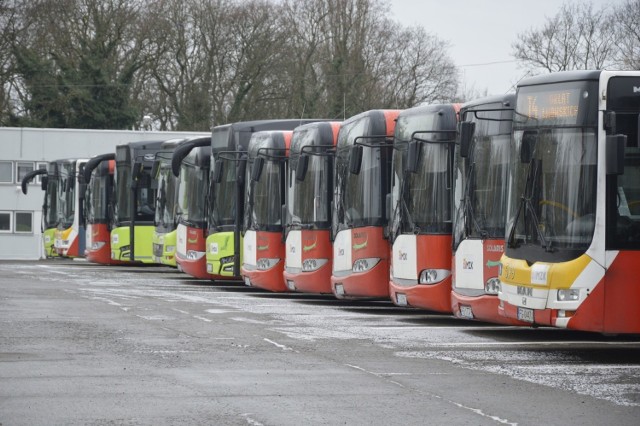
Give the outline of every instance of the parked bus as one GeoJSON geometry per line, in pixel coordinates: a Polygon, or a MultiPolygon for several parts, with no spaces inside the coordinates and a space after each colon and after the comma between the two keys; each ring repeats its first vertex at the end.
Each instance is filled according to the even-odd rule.
{"type": "Polygon", "coordinates": [[[114,189],[115,152],[92,157],[86,164],[84,168],[84,182],[86,187],[84,199],[85,212],[84,216],[86,229],[86,246],[85,255],[88,261],[96,263],[108,265],[120,263],[120,261],[111,258],[111,238],[110,234],[112,222],[114,189]]]}
{"type": "Polygon", "coordinates": [[[504,233],[506,217],[508,168],[512,156],[510,144],[515,98],[514,93],[475,100],[464,104],[460,111],[460,123],[455,156],[454,201],[453,242],[453,263],[451,305],[454,315],[461,318],[518,325],[524,324],[498,315],[498,299],[500,259],[504,251],[504,233]]]}
{"type": "Polygon", "coordinates": [[[73,258],[84,256],[86,239],[85,234],[83,211],[84,188],[79,187],[83,180],[81,177],[84,166],[88,160],[84,159],[67,159],[57,161],[59,174],[58,197],[58,220],[54,246],[58,256],[73,258]]]}
{"type": "Polygon", "coordinates": [[[157,182],[156,202],[155,206],[153,246],[153,262],[173,267],[177,266],[176,258],[177,232],[178,179],[173,173],[171,167],[171,162],[174,150],[186,139],[174,139],[163,142],[160,151],[156,153],[155,160],[151,175],[157,182]]]}
{"type": "Polygon", "coordinates": [[[259,131],[278,130],[292,130],[297,126],[319,120],[280,119],[282,120],[263,120],[231,123],[214,127],[212,134],[212,161],[208,207],[208,235],[206,241],[206,254],[207,272],[215,279],[241,279],[240,271],[242,262],[242,226],[244,217],[246,161],[247,149],[252,134],[259,131]]]}
{"type": "Polygon", "coordinates": [[[370,110],[350,118],[342,124],[338,137],[334,180],[335,184],[332,224],[333,248],[333,264],[331,280],[332,290],[337,298],[389,298],[389,265],[390,249],[387,237],[388,223],[387,197],[390,190],[392,150],[395,122],[400,110],[370,110]]]}
{"type": "Polygon", "coordinates": [[[638,309],[640,290],[635,273],[640,262],[640,143],[638,131],[640,107],[640,72],[588,71],[573,71],[542,75],[522,80],[517,87],[512,143],[514,154],[508,181],[509,191],[505,254],[502,258],[500,301],[501,315],[534,324],[607,333],[640,333],[638,309]]]}
{"type": "Polygon", "coordinates": [[[172,172],[178,179],[178,222],[176,232],[176,261],[180,270],[196,278],[203,279],[212,279],[207,272],[205,254],[206,250],[207,214],[207,192],[209,185],[211,147],[211,136],[193,138],[184,142],[174,150],[171,162],[172,172]]]}
{"type": "Polygon", "coordinates": [[[284,204],[285,198],[287,161],[293,132],[273,130],[253,133],[247,150],[246,193],[243,248],[243,261],[241,272],[245,284],[273,291],[288,291],[283,275],[285,254],[284,231],[284,204]]]}
{"type": "Polygon", "coordinates": [[[153,263],[153,237],[154,229],[153,222],[155,211],[155,183],[151,176],[151,172],[156,153],[161,149],[162,141],[144,141],[118,145],[116,149],[116,166],[114,183],[116,190],[111,238],[111,256],[113,260],[132,262],[153,263]]]}
{"type": "Polygon", "coordinates": [[[54,246],[55,240],[55,233],[57,229],[58,211],[57,213],[58,185],[58,171],[56,162],[49,162],[46,169],[38,169],[28,173],[24,177],[21,182],[22,193],[26,195],[28,191],[28,184],[38,176],[41,176],[41,188],[44,192],[41,228],[45,257],[49,258],[58,256],[54,246]]]}
{"type": "Polygon", "coordinates": [[[417,307],[447,313],[451,311],[451,272],[452,176],[457,119],[459,107],[456,103],[416,107],[402,111],[398,117],[395,129],[394,142],[391,204],[393,208],[390,234],[392,245],[391,272],[389,282],[391,300],[397,305],[417,307]]]}
{"type": "Polygon", "coordinates": [[[284,279],[289,290],[314,293],[332,293],[331,282],[332,258],[333,254],[330,235],[331,225],[331,198],[333,194],[333,182],[335,151],[340,122],[318,122],[296,127],[292,136],[287,175],[287,212],[285,225],[286,241],[284,279]]]}

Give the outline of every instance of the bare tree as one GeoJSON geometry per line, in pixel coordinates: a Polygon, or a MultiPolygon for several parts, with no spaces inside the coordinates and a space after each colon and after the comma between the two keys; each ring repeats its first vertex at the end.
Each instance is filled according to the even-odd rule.
{"type": "Polygon", "coordinates": [[[549,72],[579,69],[601,69],[611,65],[614,60],[616,41],[612,18],[607,6],[595,11],[592,3],[565,3],[557,14],[551,18],[539,29],[530,29],[517,36],[518,40],[512,45],[514,57],[521,62],[521,66],[549,72]]]}
{"type": "Polygon", "coordinates": [[[633,70],[640,70],[640,0],[628,0],[614,10],[614,21],[616,25],[617,38],[619,47],[616,57],[616,64],[620,69],[633,70]]]}

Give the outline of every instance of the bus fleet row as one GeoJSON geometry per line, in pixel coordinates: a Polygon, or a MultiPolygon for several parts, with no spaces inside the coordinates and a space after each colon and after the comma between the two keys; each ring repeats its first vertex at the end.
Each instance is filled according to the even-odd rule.
{"type": "Polygon", "coordinates": [[[609,333],[640,333],[640,120],[640,72],[578,71],[542,75],[520,81],[515,94],[485,98],[461,104],[426,105],[404,110],[370,110],[340,122],[328,120],[264,120],[220,125],[201,137],[152,142],[135,142],[118,146],[115,151],[89,159],[60,160],[25,177],[23,187],[38,174],[44,173],[43,235],[47,256],[86,256],[89,261],[105,264],[137,262],[167,264],[198,278],[216,280],[241,280],[247,285],[278,292],[291,291],[334,294],[338,298],[389,298],[397,305],[421,308],[466,318],[515,325],[541,325],[609,333]]]}

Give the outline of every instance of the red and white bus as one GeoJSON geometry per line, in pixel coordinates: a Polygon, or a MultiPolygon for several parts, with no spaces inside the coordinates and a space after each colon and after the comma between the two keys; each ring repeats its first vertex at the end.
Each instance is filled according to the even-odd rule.
{"type": "Polygon", "coordinates": [[[508,181],[509,193],[505,251],[501,268],[500,312],[504,316],[535,324],[606,333],[640,333],[638,266],[640,262],[640,143],[638,131],[640,108],[640,72],[592,71],[572,71],[535,76],[518,83],[512,141],[514,154],[508,181]]]}
{"type": "Polygon", "coordinates": [[[510,142],[515,101],[514,94],[477,99],[461,106],[459,132],[456,146],[454,187],[453,256],[453,265],[451,301],[453,314],[460,318],[518,325],[524,324],[514,319],[508,319],[498,314],[499,266],[504,247],[507,195],[508,168],[512,155],[510,142]]]}
{"type": "Polygon", "coordinates": [[[287,287],[292,291],[332,294],[331,280],[332,260],[333,251],[330,236],[331,222],[331,199],[333,192],[333,167],[335,159],[335,148],[341,122],[318,122],[297,127],[293,133],[289,157],[287,179],[286,251],[284,276],[287,287]]]}
{"type": "Polygon", "coordinates": [[[452,173],[459,104],[442,104],[421,106],[403,111],[399,114],[395,130],[394,143],[391,205],[394,209],[390,230],[392,245],[392,259],[389,283],[391,300],[397,305],[417,307],[447,313],[451,311],[451,291],[452,173]]]}
{"type": "Polygon", "coordinates": [[[335,187],[332,223],[333,247],[333,265],[331,279],[331,288],[337,298],[389,298],[389,264],[390,250],[387,235],[388,216],[387,202],[390,186],[391,164],[394,128],[400,110],[370,110],[357,115],[343,122],[338,135],[335,169],[335,187]]]}
{"type": "Polygon", "coordinates": [[[273,130],[253,133],[250,140],[247,151],[245,218],[244,222],[243,259],[241,274],[246,285],[253,286],[276,292],[288,291],[283,275],[285,254],[284,229],[284,209],[287,160],[293,132],[273,130]]]}

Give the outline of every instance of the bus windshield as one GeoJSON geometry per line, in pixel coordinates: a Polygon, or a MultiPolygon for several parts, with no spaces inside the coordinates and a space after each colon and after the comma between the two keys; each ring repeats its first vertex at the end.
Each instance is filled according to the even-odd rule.
{"type": "Polygon", "coordinates": [[[92,176],[88,186],[85,201],[86,205],[87,217],[86,216],[87,223],[93,224],[102,223],[106,223],[108,215],[108,202],[109,196],[108,192],[110,188],[109,183],[110,176],[99,173],[100,168],[98,167],[92,172],[92,176]]]}
{"type": "Polygon", "coordinates": [[[170,159],[158,155],[159,166],[158,169],[158,185],[155,215],[155,225],[166,230],[173,230],[175,227],[175,215],[177,196],[177,180],[173,175],[171,170],[170,159]]]}
{"type": "Polygon", "coordinates": [[[458,245],[465,238],[504,238],[506,216],[508,167],[510,150],[511,120],[506,118],[500,121],[501,116],[511,116],[512,110],[481,112],[475,115],[469,113],[469,120],[476,123],[475,136],[469,149],[468,157],[464,159],[456,154],[456,201],[458,205],[455,221],[454,246],[458,245]]]}
{"type": "Polygon", "coordinates": [[[184,223],[189,225],[203,228],[206,222],[206,193],[208,186],[209,172],[208,168],[198,167],[192,164],[183,162],[181,166],[179,189],[179,208],[180,220],[184,223]]]}
{"type": "Polygon", "coordinates": [[[509,190],[508,210],[510,219],[507,228],[509,256],[518,257],[519,250],[526,250],[530,246],[537,246],[556,259],[569,260],[578,256],[590,245],[595,228],[597,150],[595,129],[583,127],[541,128],[534,130],[518,130],[514,132],[512,152],[520,153],[522,148],[530,153],[530,161],[521,162],[521,155],[512,156],[511,167],[514,179],[509,190]]]}
{"type": "Polygon", "coordinates": [[[247,167],[248,178],[251,183],[249,198],[250,220],[255,230],[267,230],[271,231],[279,229],[282,225],[282,187],[284,177],[283,174],[283,161],[266,159],[259,180],[255,182],[250,181],[250,169],[247,167]]]}
{"type": "Polygon", "coordinates": [[[309,155],[308,168],[303,181],[297,180],[295,176],[295,170],[291,169],[289,173],[288,204],[287,202],[292,225],[313,226],[320,229],[328,229],[330,226],[330,196],[329,191],[331,167],[331,157],[324,155],[309,155]]]}
{"type": "Polygon", "coordinates": [[[74,221],[75,211],[75,163],[71,162],[72,163],[63,163],[61,169],[61,184],[59,188],[60,192],[59,203],[60,201],[59,220],[59,226],[66,228],[71,227],[74,221]]]}
{"type": "Polygon", "coordinates": [[[56,227],[58,219],[58,186],[59,182],[56,176],[49,175],[47,181],[47,186],[45,194],[45,198],[43,216],[43,225],[45,229],[56,227]]]}
{"type": "MultiPolygon", "coordinates": [[[[225,158],[221,156],[213,167],[222,167],[222,177],[220,182],[213,182],[211,189],[211,199],[209,205],[210,209],[209,220],[209,224],[210,228],[219,230],[224,226],[233,226],[235,222],[236,186],[237,167],[240,163],[229,158],[225,158]]],[[[212,173],[214,172],[212,167],[212,173]]]]}

